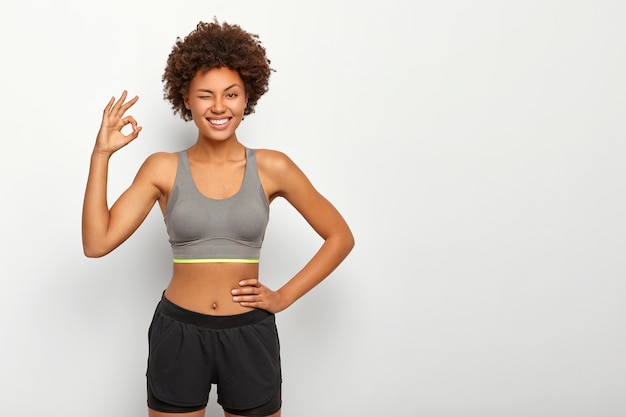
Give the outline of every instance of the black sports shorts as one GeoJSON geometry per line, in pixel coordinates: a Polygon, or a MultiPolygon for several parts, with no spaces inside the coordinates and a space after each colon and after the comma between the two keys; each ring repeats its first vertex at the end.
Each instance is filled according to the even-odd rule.
{"type": "Polygon", "coordinates": [[[251,416],[267,416],[281,409],[281,372],[278,334],[274,314],[259,308],[242,314],[227,316],[213,316],[190,311],[172,303],[163,296],[156,309],[149,331],[149,352],[147,374],[148,406],[155,411],[178,413],[201,410],[207,406],[211,384],[217,384],[217,401],[228,413],[251,416]]]}

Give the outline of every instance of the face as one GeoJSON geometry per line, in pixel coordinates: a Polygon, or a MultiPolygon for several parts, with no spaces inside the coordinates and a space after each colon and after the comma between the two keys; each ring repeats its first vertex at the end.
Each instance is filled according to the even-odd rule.
{"type": "Polygon", "coordinates": [[[245,93],[244,84],[237,71],[222,66],[205,72],[198,72],[190,84],[189,93],[185,100],[186,107],[191,111],[194,122],[198,128],[201,136],[213,140],[224,140],[235,137],[235,132],[244,116],[244,111],[247,105],[247,97],[245,93]]]}

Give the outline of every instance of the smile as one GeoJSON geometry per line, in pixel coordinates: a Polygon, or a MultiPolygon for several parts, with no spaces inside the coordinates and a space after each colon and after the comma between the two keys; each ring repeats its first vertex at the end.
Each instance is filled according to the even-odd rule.
{"type": "Polygon", "coordinates": [[[229,122],[230,118],[225,118],[223,119],[206,119],[208,120],[210,124],[219,126],[222,125],[223,125],[229,122]]]}

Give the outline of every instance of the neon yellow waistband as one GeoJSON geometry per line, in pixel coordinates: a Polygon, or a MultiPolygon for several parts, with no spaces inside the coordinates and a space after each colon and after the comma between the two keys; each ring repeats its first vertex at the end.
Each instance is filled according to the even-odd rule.
{"type": "Polygon", "coordinates": [[[255,264],[259,263],[259,259],[248,259],[226,258],[215,258],[195,259],[177,258],[173,258],[174,263],[186,264],[203,263],[240,263],[255,264]]]}

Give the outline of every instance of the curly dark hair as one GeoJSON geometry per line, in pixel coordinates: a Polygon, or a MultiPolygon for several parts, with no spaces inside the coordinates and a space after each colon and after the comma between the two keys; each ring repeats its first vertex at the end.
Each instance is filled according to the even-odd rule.
{"type": "Polygon", "coordinates": [[[190,83],[199,71],[207,71],[214,68],[225,67],[237,71],[244,82],[245,91],[248,97],[248,103],[243,115],[252,114],[260,97],[268,91],[270,74],[273,70],[258,36],[245,31],[238,25],[232,25],[225,22],[221,24],[215,19],[212,23],[202,22],[198,23],[197,27],[183,39],[178,38],[168,58],[166,67],[162,79],[164,86],[164,98],[170,101],[175,115],[177,112],[186,121],[192,120],[192,112],[185,107],[184,99],[188,96],[190,83]]]}

